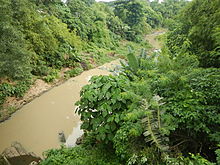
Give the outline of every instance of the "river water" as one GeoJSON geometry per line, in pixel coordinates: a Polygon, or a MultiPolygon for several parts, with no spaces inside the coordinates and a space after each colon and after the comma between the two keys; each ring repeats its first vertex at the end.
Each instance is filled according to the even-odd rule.
{"type": "Polygon", "coordinates": [[[107,70],[113,68],[113,67],[120,62],[117,60],[110,63],[104,65],[98,68],[83,72],[82,74],[76,77],[70,79],[62,85],[55,87],[21,108],[20,110],[13,114],[11,118],[0,124],[0,153],[2,153],[4,149],[10,146],[12,142],[16,141],[22,144],[25,149],[30,152],[33,152],[39,156],[42,156],[42,152],[52,148],[59,148],[61,143],[59,142],[58,135],[59,131],[63,131],[67,139],[66,146],[74,146],[76,139],[81,136],[83,132],[80,129],[80,119],[78,115],[74,113],[75,109],[74,103],[79,100],[80,96],[80,91],[82,87],[87,84],[89,79],[94,75],[107,75],[111,73],[107,70]]]}

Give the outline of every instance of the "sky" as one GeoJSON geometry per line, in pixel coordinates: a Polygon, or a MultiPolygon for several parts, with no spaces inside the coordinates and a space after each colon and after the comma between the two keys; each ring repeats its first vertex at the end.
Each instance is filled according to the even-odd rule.
{"type": "MultiPolygon", "coordinates": [[[[104,2],[102,1],[106,2],[115,1],[113,0],[96,0],[97,2],[101,1],[104,2]]],[[[164,0],[159,0],[162,1],[164,0]]],[[[150,0],[152,1],[154,0],[150,0]]]]}
{"type": "Polygon", "coordinates": [[[96,0],[97,2],[101,1],[104,2],[102,1],[106,2],[115,1],[113,0],[96,0]]]}

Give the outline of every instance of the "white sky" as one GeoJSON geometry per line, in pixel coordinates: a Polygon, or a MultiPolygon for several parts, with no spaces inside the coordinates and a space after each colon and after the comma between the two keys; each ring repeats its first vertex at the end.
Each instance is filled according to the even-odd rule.
{"type": "Polygon", "coordinates": [[[102,1],[106,2],[115,1],[113,0],[96,0],[97,2],[101,1],[104,2],[102,1]]]}
{"type": "MultiPolygon", "coordinates": [[[[102,1],[106,2],[115,1],[113,0],[96,0],[97,2],[101,1],[104,2],[102,1]]],[[[162,1],[164,0],[159,0],[162,1]]],[[[154,0],[150,0],[152,1],[154,0]]]]}

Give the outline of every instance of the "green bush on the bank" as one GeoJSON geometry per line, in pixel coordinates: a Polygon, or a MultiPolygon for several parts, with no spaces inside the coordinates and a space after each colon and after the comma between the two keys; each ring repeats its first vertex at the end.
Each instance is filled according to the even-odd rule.
{"type": "Polygon", "coordinates": [[[75,68],[74,68],[66,72],[65,71],[66,77],[73,77],[78,75],[83,72],[83,68],[80,66],[75,68]]]}
{"type": "Polygon", "coordinates": [[[3,104],[7,96],[8,97],[14,97],[12,96],[18,97],[22,97],[29,88],[32,83],[30,80],[27,80],[23,81],[17,81],[16,84],[13,85],[9,83],[4,83],[0,84],[0,105],[3,104]]]}
{"type": "Polygon", "coordinates": [[[59,71],[54,69],[52,69],[48,75],[43,78],[44,81],[48,83],[51,82],[52,82],[59,77],[59,71]]]}
{"type": "Polygon", "coordinates": [[[97,145],[98,146],[94,147],[89,146],[85,148],[81,146],[77,146],[73,148],[69,148],[63,147],[62,148],[58,150],[54,149],[49,151],[45,154],[48,158],[40,164],[43,165],[91,165],[118,165],[121,163],[116,159],[118,158],[114,155],[114,151],[110,148],[97,145]]]}

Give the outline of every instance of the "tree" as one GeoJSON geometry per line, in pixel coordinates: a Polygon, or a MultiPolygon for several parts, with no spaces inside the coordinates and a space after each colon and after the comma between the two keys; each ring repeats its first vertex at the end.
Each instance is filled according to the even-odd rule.
{"type": "Polygon", "coordinates": [[[200,66],[205,67],[220,67],[220,51],[219,47],[220,45],[219,41],[220,11],[220,0],[204,0],[202,1],[198,0],[194,0],[183,10],[180,16],[179,21],[180,22],[179,27],[174,30],[168,38],[172,46],[173,47],[169,46],[172,51],[176,47],[181,47],[187,42],[190,44],[189,49],[191,54],[196,54],[200,62],[200,66]],[[181,38],[182,42],[179,42],[178,38],[181,38]],[[177,38],[173,40],[172,38],[177,38]]]}
{"type": "Polygon", "coordinates": [[[119,0],[121,1],[116,1],[114,4],[114,11],[115,15],[119,17],[122,21],[124,23],[128,25],[129,29],[126,33],[127,37],[128,40],[139,41],[140,41],[143,36],[143,34],[146,34],[150,29],[150,27],[148,23],[147,24],[146,10],[145,5],[147,5],[147,3],[140,0],[119,0]]]}
{"type": "Polygon", "coordinates": [[[30,72],[30,52],[27,51],[27,47],[26,43],[24,39],[24,36],[21,31],[14,26],[12,17],[12,13],[11,2],[6,0],[0,0],[1,5],[0,8],[0,49],[0,77],[6,77],[16,79],[21,79],[26,77],[30,72]]]}

